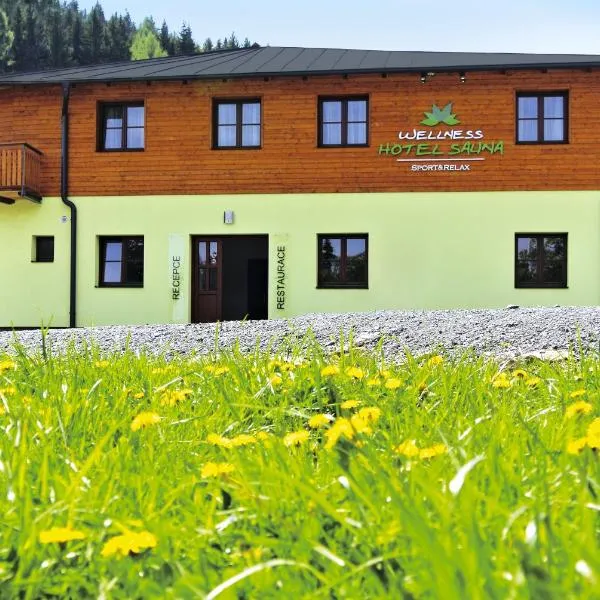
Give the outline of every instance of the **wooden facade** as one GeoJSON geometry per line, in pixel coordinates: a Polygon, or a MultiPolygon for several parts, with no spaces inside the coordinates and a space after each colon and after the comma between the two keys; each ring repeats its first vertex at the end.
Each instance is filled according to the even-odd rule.
{"type": "MultiPolygon", "coordinates": [[[[221,194],[281,193],[566,190],[599,190],[600,172],[596,166],[600,155],[595,128],[599,115],[600,74],[592,69],[467,72],[464,84],[457,73],[438,73],[422,84],[418,73],[408,74],[288,77],[102,84],[84,83],[73,86],[70,100],[69,189],[70,196],[221,194]],[[467,172],[414,172],[394,157],[378,154],[379,145],[398,142],[398,132],[421,128],[424,110],[451,102],[463,129],[484,130],[486,139],[504,141],[503,154],[493,154],[467,172]],[[523,92],[559,91],[568,93],[568,144],[527,145],[515,143],[516,94],[523,92]],[[318,148],[317,111],[319,96],[332,95],[367,95],[369,99],[369,146],[357,148],[318,148]],[[262,147],[258,149],[213,149],[212,99],[260,97],[262,109],[262,147]],[[99,102],[144,101],[145,111],[145,150],[138,152],[100,152],[97,148],[99,102]]],[[[42,196],[59,196],[62,88],[37,85],[0,88],[0,142],[26,142],[43,152],[42,196]]]]}

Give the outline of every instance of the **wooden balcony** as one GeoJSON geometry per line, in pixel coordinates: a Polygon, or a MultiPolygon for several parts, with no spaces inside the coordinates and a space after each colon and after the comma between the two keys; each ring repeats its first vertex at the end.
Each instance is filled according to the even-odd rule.
{"type": "Polygon", "coordinates": [[[41,189],[42,152],[26,143],[0,143],[0,202],[7,204],[13,204],[20,199],[26,199],[38,203],[42,201],[41,189]]]}

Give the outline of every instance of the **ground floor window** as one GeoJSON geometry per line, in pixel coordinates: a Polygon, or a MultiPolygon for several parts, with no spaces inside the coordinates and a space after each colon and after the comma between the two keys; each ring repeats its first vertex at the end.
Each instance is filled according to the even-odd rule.
{"type": "Polygon", "coordinates": [[[100,259],[99,280],[99,286],[116,287],[142,287],[144,270],[144,236],[101,236],[99,240],[100,259]]]}
{"type": "Polygon", "coordinates": [[[567,233],[547,233],[545,234],[515,234],[515,288],[567,288],[567,233]]]}
{"type": "Polygon", "coordinates": [[[368,288],[368,236],[364,234],[318,234],[318,288],[368,288]]]}
{"type": "Polygon", "coordinates": [[[54,236],[34,236],[34,253],[33,262],[54,262],[54,236]]]}

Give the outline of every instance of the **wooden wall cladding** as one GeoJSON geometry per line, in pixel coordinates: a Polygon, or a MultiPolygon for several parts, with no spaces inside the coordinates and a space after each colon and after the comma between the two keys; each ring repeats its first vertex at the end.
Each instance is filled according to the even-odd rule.
{"type": "Polygon", "coordinates": [[[0,143],[26,142],[43,152],[41,171],[41,195],[59,195],[60,187],[61,120],[62,102],[62,91],[60,86],[29,87],[19,86],[11,88],[0,88],[0,143]]]}
{"type": "MultiPolygon", "coordinates": [[[[599,154],[596,126],[600,113],[600,73],[580,70],[466,73],[466,83],[461,83],[458,73],[436,75],[421,84],[419,74],[363,75],[233,80],[115,84],[78,84],[72,91],[70,110],[70,195],[214,194],[324,192],[446,191],[600,189],[599,154]],[[379,145],[398,143],[398,131],[428,128],[419,124],[434,103],[442,107],[450,101],[461,124],[453,128],[484,131],[484,142],[504,141],[504,154],[479,155],[487,160],[472,162],[469,171],[440,171],[412,172],[411,165],[378,153],[379,145]],[[515,145],[515,96],[518,91],[569,91],[569,144],[515,145]],[[367,94],[369,98],[369,147],[354,148],[317,148],[317,100],[320,95],[340,95],[367,94]],[[260,97],[262,101],[262,148],[250,150],[212,150],[212,98],[260,97]],[[146,111],[146,143],[144,152],[97,152],[97,108],[100,101],[144,100],[146,111]]],[[[0,122],[9,122],[9,128],[0,130],[0,141],[27,141],[45,153],[43,194],[58,194],[59,176],[61,88],[17,88],[0,90],[0,122]]],[[[433,130],[447,131],[447,125],[433,130]]],[[[441,142],[447,149],[450,142],[441,142]]]]}

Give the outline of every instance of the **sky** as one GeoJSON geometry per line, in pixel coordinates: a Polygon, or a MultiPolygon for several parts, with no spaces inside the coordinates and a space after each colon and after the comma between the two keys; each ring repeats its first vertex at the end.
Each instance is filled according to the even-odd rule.
{"type": "MultiPolygon", "coordinates": [[[[240,41],[246,37],[262,45],[426,51],[510,52],[600,54],[600,0],[347,0],[343,3],[339,0],[184,0],[101,0],[106,16],[127,10],[138,24],[146,16],[153,16],[158,25],[165,19],[171,29],[179,30],[183,21],[190,23],[195,41],[200,43],[208,36],[214,40],[228,36],[233,30],[240,41]]],[[[80,0],[79,7],[90,9],[96,0],[80,0]]]]}

